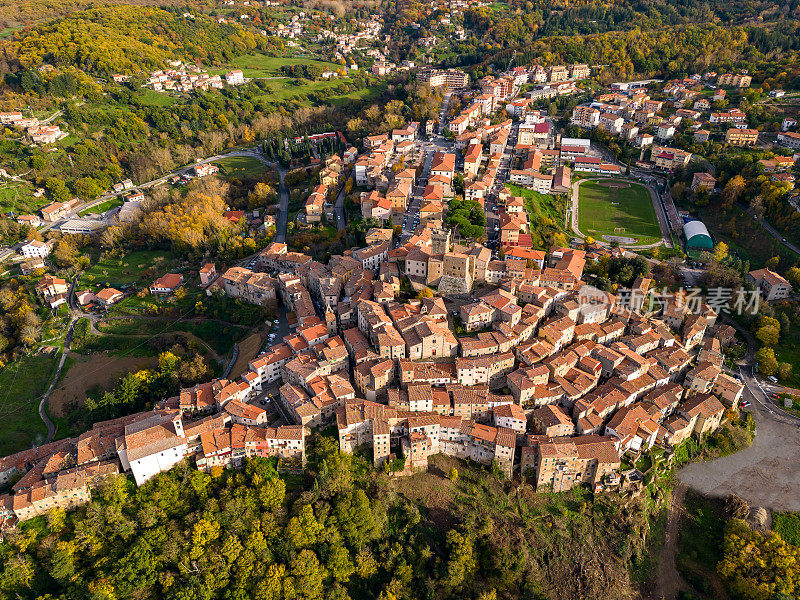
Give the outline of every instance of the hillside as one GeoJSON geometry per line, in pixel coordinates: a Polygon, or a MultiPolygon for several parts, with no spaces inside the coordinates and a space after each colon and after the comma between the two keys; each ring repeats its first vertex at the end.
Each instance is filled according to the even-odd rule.
{"type": "Polygon", "coordinates": [[[0,593],[11,597],[118,598],[354,598],[527,598],[565,600],[581,597],[620,600],[637,597],[627,571],[645,553],[644,540],[648,530],[647,509],[641,501],[604,497],[594,501],[586,491],[535,495],[529,486],[514,486],[483,470],[469,468],[461,461],[439,457],[429,473],[398,481],[372,470],[363,459],[339,454],[335,439],[323,436],[310,454],[310,472],[304,477],[278,475],[266,459],[252,460],[242,472],[230,471],[204,474],[191,467],[177,467],[137,490],[122,476],[109,483],[93,503],[67,515],[61,510],[28,523],[0,548],[4,566],[0,579],[0,593]]]}
{"type": "Polygon", "coordinates": [[[256,50],[265,51],[271,47],[267,39],[237,25],[219,24],[209,18],[185,19],[180,11],[144,6],[102,6],[72,13],[61,19],[12,33],[2,43],[8,70],[15,72],[48,64],[58,68],[75,67],[94,75],[108,76],[114,73],[137,74],[164,67],[166,60],[176,59],[208,65],[223,64],[233,57],[256,50]]]}

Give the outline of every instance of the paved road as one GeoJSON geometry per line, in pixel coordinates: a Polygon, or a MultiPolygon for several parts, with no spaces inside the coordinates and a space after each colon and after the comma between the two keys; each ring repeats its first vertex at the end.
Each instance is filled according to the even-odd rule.
{"type": "Polygon", "coordinates": [[[341,230],[345,228],[346,224],[344,205],[344,200],[347,194],[346,195],[347,179],[340,190],[335,201],[335,210],[337,225],[337,230],[341,230]]]}
{"type": "MultiPolygon", "coordinates": [[[[40,124],[48,124],[53,120],[58,117],[60,117],[63,113],[60,109],[53,114],[46,118],[40,121],[40,124]]],[[[79,106],[84,104],[82,101],[79,105],[79,106]]]]}

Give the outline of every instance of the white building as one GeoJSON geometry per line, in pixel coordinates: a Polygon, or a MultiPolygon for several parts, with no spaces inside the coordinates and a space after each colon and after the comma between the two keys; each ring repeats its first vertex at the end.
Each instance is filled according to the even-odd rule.
{"type": "Polygon", "coordinates": [[[118,453],[123,469],[132,471],[137,485],[141,485],[159,473],[171,469],[188,455],[188,445],[183,428],[182,418],[178,415],[167,415],[155,413],[152,417],[125,426],[125,436],[118,441],[118,453]]]}
{"type": "Polygon", "coordinates": [[[94,219],[71,219],[60,225],[59,229],[63,234],[72,235],[77,235],[81,234],[86,235],[99,232],[107,227],[107,222],[94,219]]]}
{"type": "Polygon", "coordinates": [[[510,173],[510,181],[515,184],[529,188],[541,194],[549,194],[552,186],[552,175],[543,174],[530,168],[529,170],[512,170],[510,173]]]}
{"type": "Polygon", "coordinates": [[[362,263],[362,268],[366,270],[377,270],[381,264],[388,259],[389,242],[383,242],[382,244],[378,244],[365,248],[353,251],[353,257],[362,263]]]}
{"type": "Polygon", "coordinates": [[[777,139],[778,143],[786,147],[794,149],[800,149],[800,133],[790,132],[784,132],[778,134],[777,139]]]}
{"type": "Polygon", "coordinates": [[[37,240],[32,240],[20,248],[20,254],[26,258],[37,257],[43,258],[49,255],[52,250],[52,242],[44,242],[37,240]]]}
{"type": "Polygon", "coordinates": [[[233,70],[225,74],[225,78],[228,85],[240,85],[245,83],[243,72],[240,70],[233,70]]]}

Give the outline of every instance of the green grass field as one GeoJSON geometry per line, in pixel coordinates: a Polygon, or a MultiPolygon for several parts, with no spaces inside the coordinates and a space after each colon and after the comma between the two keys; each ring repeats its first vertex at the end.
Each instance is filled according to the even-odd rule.
{"type": "Polygon", "coordinates": [[[5,456],[31,447],[34,442],[39,443],[43,442],[47,434],[47,429],[38,414],[38,405],[39,399],[46,389],[55,365],[55,356],[30,356],[8,365],[0,371],[0,455],[5,456]]]}
{"type": "Polygon", "coordinates": [[[7,27],[1,30],[0,31],[0,38],[4,38],[9,36],[20,30],[26,26],[24,25],[15,25],[17,26],[7,27]]]}
{"type": "Polygon", "coordinates": [[[79,289],[86,287],[100,288],[108,286],[117,287],[129,284],[137,284],[140,288],[148,285],[155,279],[165,273],[174,262],[169,253],[162,251],[138,251],[130,254],[122,258],[106,257],[91,266],[81,278],[79,284],[79,289]]]}
{"type": "Polygon", "coordinates": [[[781,513],[775,512],[772,516],[772,529],[780,535],[788,543],[796,546],[800,544],[800,514],[785,512],[781,513]]]}
{"type": "Polygon", "coordinates": [[[258,96],[269,101],[280,101],[291,100],[310,93],[330,90],[331,96],[324,100],[338,107],[353,101],[367,101],[378,98],[386,88],[386,82],[382,81],[367,88],[344,94],[337,94],[334,90],[342,80],[338,79],[309,81],[310,80],[297,80],[287,76],[280,70],[283,66],[306,65],[316,65],[323,68],[341,70],[341,64],[305,57],[276,57],[254,54],[234,58],[231,63],[223,67],[209,69],[209,73],[223,75],[231,69],[240,69],[246,78],[260,79],[259,85],[266,87],[265,92],[258,96]]]}
{"type": "Polygon", "coordinates": [[[225,355],[231,351],[234,343],[240,340],[249,333],[247,329],[210,321],[191,322],[187,321],[178,322],[158,320],[117,320],[100,323],[97,327],[99,331],[116,336],[154,336],[162,333],[179,331],[190,333],[209,344],[218,354],[225,355]]]}
{"type": "Polygon", "coordinates": [[[344,106],[354,101],[370,101],[377,100],[386,89],[388,85],[385,81],[380,83],[363,89],[354,91],[342,96],[332,96],[326,100],[332,105],[339,107],[344,106]]]}
{"type": "Polygon", "coordinates": [[[581,184],[579,190],[578,226],[583,234],[600,239],[605,235],[615,235],[633,238],[643,244],[657,241],[662,237],[649,192],[645,187],[636,183],[618,182],[631,186],[620,188],[608,187],[604,184],[610,183],[614,180],[590,181],[581,184]]]}
{"type": "Polygon", "coordinates": [[[119,206],[123,204],[123,198],[115,197],[90,208],[80,212],[79,216],[90,214],[100,214],[119,206]]]}
{"type": "Polygon", "coordinates": [[[244,156],[232,157],[221,159],[216,163],[224,172],[227,176],[236,178],[247,177],[257,178],[267,171],[267,166],[255,157],[244,156]]]}
{"type": "Polygon", "coordinates": [[[331,62],[307,58],[283,57],[275,57],[251,54],[237,57],[230,63],[230,68],[222,69],[210,70],[210,72],[218,72],[222,74],[231,68],[241,69],[246,78],[257,78],[282,76],[281,66],[308,65],[317,65],[323,68],[340,68],[340,65],[331,62]]]}
{"type": "Polygon", "coordinates": [[[270,100],[285,100],[313,92],[323,91],[332,88],[338,84],[338,80],[322,80],[312,81],[304,80],[298,85],[295,84],[295,79],[282,78],[265,80],[268,90],[267,94],[262,94],[270,100]]]}
{"type": "Polygon", "coordinates": [[[146,88],[142,90],[142,95],[141,99],[143,103],[148,106],[165,107],[174,105],[178,100],[177,98],[165,92],[158,92],[152,89],[146,88]]]}
{"type": "Polygon", "coordinates": [[[554,196],[549,194],[542,194],[526,188],[512,184],[508,184],[512,196],[523,197],[525,204],[525,210],[529,213],[529,217],[543,216],[551,219],[563,229],[564,217],[564,212],[563,208],[559,206],[554,196]]]}
{"type": "MultiPolygon", "coordinates": [[[[529,217],[533,247],[539,249],[543,249],[556,243],[556,236],[568,235],[569,231],[565,229],[565,214],[567,206],[567,200],[566,195],[555,196],[548,194],[542,194],[520,186],[508,184],[512,196],[523,198],[526,211],[529,217]]],[[[564,243],[563,239],[558,243],[564,243]]]]}
{"type": "Polygon", "coordinates": [[[11,183],[0,185],[0,212],[6,213],[12,211],[18,214],[25,214],[34,212],[48,203],[47,198],[34,198],[30,186],[24,183],[11,182],[11,183]]]}

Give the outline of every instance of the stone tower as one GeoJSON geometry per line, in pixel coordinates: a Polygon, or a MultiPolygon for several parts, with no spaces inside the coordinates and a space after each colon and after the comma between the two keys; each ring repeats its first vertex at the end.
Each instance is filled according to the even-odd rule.
{"type": "Polygon", "coordinates": [[[442,255],[447,253],[449,251],[451,238],[451,231],[448,229],[436,229],[431,232],[431,250],[432,254],[438,254],[442,255]]]}

